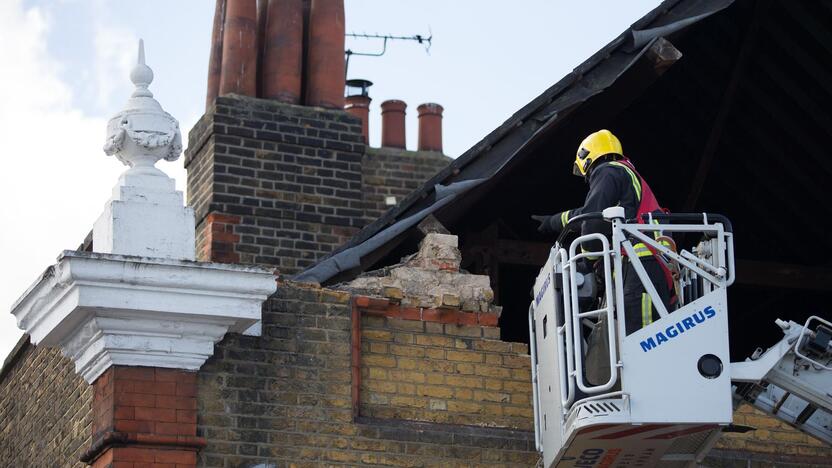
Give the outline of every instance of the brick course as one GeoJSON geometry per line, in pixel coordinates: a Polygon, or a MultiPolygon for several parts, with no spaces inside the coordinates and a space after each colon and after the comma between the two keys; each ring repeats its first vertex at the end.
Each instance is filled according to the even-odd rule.
{"type": "Polygon", "coordinates": [[[0,467],[83,467],[87,465],[80,461],[81,454],[88,448],[91,440],[93,390],[82,378],[75,374],[74,364],[55,349],[37,348],[25,342],[13,351],[0,376],[0,467]]]}

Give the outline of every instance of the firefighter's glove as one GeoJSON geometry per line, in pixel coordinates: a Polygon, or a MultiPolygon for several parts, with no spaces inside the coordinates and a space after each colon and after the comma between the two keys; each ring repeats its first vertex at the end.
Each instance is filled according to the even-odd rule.
{"type": "Polygon", "coordinates": [[[533,215],[530,217],[541,224],[537,228],[540,233],[554,234],[556,235],[560,234],[564,227],[562,221],[565,217],[562,215],[565,213],[560,213],[553,215],[533,215]]]}
{"type": "Polygon", "coordinates": [[[539,225],[537,228],[538,232],[542,233],[551,234],[559,234],[562,228],[559,222],[557,222],[556,216],[542,215],[532,215],[531,218],[539,223],[539,225]]]}

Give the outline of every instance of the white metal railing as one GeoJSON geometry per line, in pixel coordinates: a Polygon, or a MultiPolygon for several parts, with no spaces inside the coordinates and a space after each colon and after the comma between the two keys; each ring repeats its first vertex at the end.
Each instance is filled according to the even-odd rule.
{"type": "Polygon", "coordinates": [[[578,388],[585,393],[598,393],[611,389],[615,384],[618,378],[617,340],[614,328],[615,318],[615,307],[612,288],[605,288],[605,299],[601,308],[584,312],[580,310],[577,282],[577,263],[584,258],[600,258],[603,263],[604,284],[612,284],[611,271],[611,257],[613,253],[610,249],[610,244],[605,235],[595,233],[581,236],[571,243],[569,250],[569,268],[571,307],[573,342],[573,349],[580,349],[574,356],[574,368],[570,370],[570,375],[574,377],[578,388]],[[585,381],[583,358],[584,353],[583,349],[580,322],[585,318],[599,318],[603,316],[606,320],[608,340],[609,341],[608,352],[610,375],[606,383],[593,385],[585,381]],[[601,242],[601,251],[586,251],[582,249],[582,253],[578,254],[577,249],[589,242],[601,242]]]}
{"type": "MultiPolygon", "coordinates": [[[[563,325],[557,326],[555,338],[557,343],[559,369],[566,369],[565,373],[560,373],[561,403],[563,407],[571,406],[575,396],[575,380],[574,376],[575,366],[573,335],[573,321],[571,295],[568,297],[564,294],[562,298],[563,306],[563,325]],[[565,353],[560,351],[565,349],[565,353]]],[[[561,248],[556,251],[553,263],[553,282],[558,278],[557,272],[561,272],[562,291],[571,291],[572,286],[575,282],[573,276],[574,268],[568,260],[566,249],[561,248]]]]}
{"type": "Polygon", "coordinates": [[[800,349],[803,344],[803,338],[806,336],[811,338],[815,335],[810,328],[810,325],[813,320],[819,322],[832,330],[832,323],[817,316],[812,316],[807,319],[804,325],[797,340],[795,340],[794,347],[794,351],[795,355],[807,361],[821,369],[828,370],[832,370],[831,366],[819,362],[801,353],[800,349]]]}
{"type": "MultiPolygon", "coordinates": [[[[621,392],[614,389],[620,377],[619,344],[626,334],[623,287],[623,274],[613,274],[623,271],[623,258],[627,258],[660,316],[665,317],[672,312],[663,302],[635,251],[634,242],[642,243],[679,267],[679,281],[690,302],[714,290],[730,286],[735,281],[733,234],[726,231],[722,223],[709,221],[707,215],[701,214],[701,221],[684,224],[629,224],[624,222],[622,209],[612,208],[604,211],[604,218],[612,223],[612,241],[602,234],[581,235],[570,243],[568,251],[558,243],[552,248],[552,282],[560,280],[561,298],[554,299],[562,304],[563,317],[556,317],[556,356],[544,356],[545,360],[555,358],[558,364],[563,414],[564,419],[576,404],[601,398],[621,396],[621,392]],[[610,374],[606,382],[597,385],[586,381],[585,360],[588,349],[584,346],[581,325],[583,319],[605,319],[610,374]],[[602,282],[604,293],[600,308],[582,311],[580,306],[578,262],[586,258],[593,258],[603,262],[602,282]],[[667,233],[700,233],[709,239],[699,243],[694,252],[683,250],[676,252],[657,240],[656,236],[667,233]],[[581,248],[590,242],[601,245],[601,250],[585,251],[581,248]],[[581,391],[584,397],[575,402],[577,391],[581,391]]],[[[534,370],[535,423],[539,425],[537,376],[534,370]]],[[[530,327],[533,327],[533,310],[530,309],[530,327]]],[[[533,346],[532,351],[535,362],[537,349],[533,346]]],[[[536,433],[536,443],[541,438],[536,433]]]]}

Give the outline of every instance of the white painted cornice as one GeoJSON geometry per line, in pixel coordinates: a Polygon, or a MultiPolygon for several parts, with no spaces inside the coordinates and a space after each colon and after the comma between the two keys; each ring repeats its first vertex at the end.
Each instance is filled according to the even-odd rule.
{"type": "Polygon", "coordinates": [[[262,303],[277,289],[273,272],[258,267],[218,264],[84,252],[64,251],[56,264],[48,268],[41,277],[11,308],[19,327],[29,334],[33,344],[61,348],[64,355],[74,360],[77,371],[91,384],[110,365],[148,366],[197,370],[213,353],[213,346],[228,332],[243,332],[260,320],[262,303]]]}

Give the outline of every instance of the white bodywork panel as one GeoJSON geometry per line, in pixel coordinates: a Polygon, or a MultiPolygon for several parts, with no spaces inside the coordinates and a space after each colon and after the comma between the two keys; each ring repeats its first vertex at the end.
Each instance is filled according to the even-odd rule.
{"type": "Polygon", "coordinates": [[[644,328],[624,338],[621,348],[622,370],[622,388],[630,397],[630,417],[632,422],[673,423],[684,422],[691,423],[695,422],[727,424],[731,422],[732,408],[730,374],[724,371],[715,379],[704,378],[697,370],[698,361],[705,353],[717,356],[726,367],[730,361],[728,343],[728,311],[725,289],[720,289],[710,293],[644,328]],[[667,339],[659,344],[651,345],[661,339],[667,339]]]}
{"type": "MultiPolygon", "coordinates": [[[[715,241],[707,243],[709,251],[696,257],[689,252],[672,255],[677,264],[690,265],[686,278],[700,281],[697,293],[675,311],[659,307],[659,319],[629,335],[625,335],[622,274],[612,275],[608,271],[622,272],[622,252],[626,250],[640,279],[646,274],[634,252],[632,237],[652,247],[651,239],[641,234],[657,228],[643,225],[623,224],[614,211],[604,216],[613,223],[612,243],[595,235],[581,236],[566,249],[557,243],[535,281],[530,317],[535,393],[536,442],[546,467],[573,467],[694,466],[710,449],[733,416],[728,331],[727,287],[733,280],[733,237],[718,223],[666,227],[685,232],[706,231],[715,241]],[[590,253],[604,261],[602,284],[605,292],[600,305],[581,301],[579,286],[588,279],[576,272],[576,261],[591,255],[584,246],[589,242],[601,243],[602,251],[590,253]],[[612,336],[611,345],[597,355],[614,369],[606,383],[591,382],[584,372],[599,361],[587,358],[589,333],[582,327],[602,316],[613,329],[600,327],[597,336],[612,336]],[[712,375],[700,370],[700,362],[707,358],[717,370],[712,375]]],[[[646,292],[656,298],[656,291],[651,283],[646,292]]]]}

